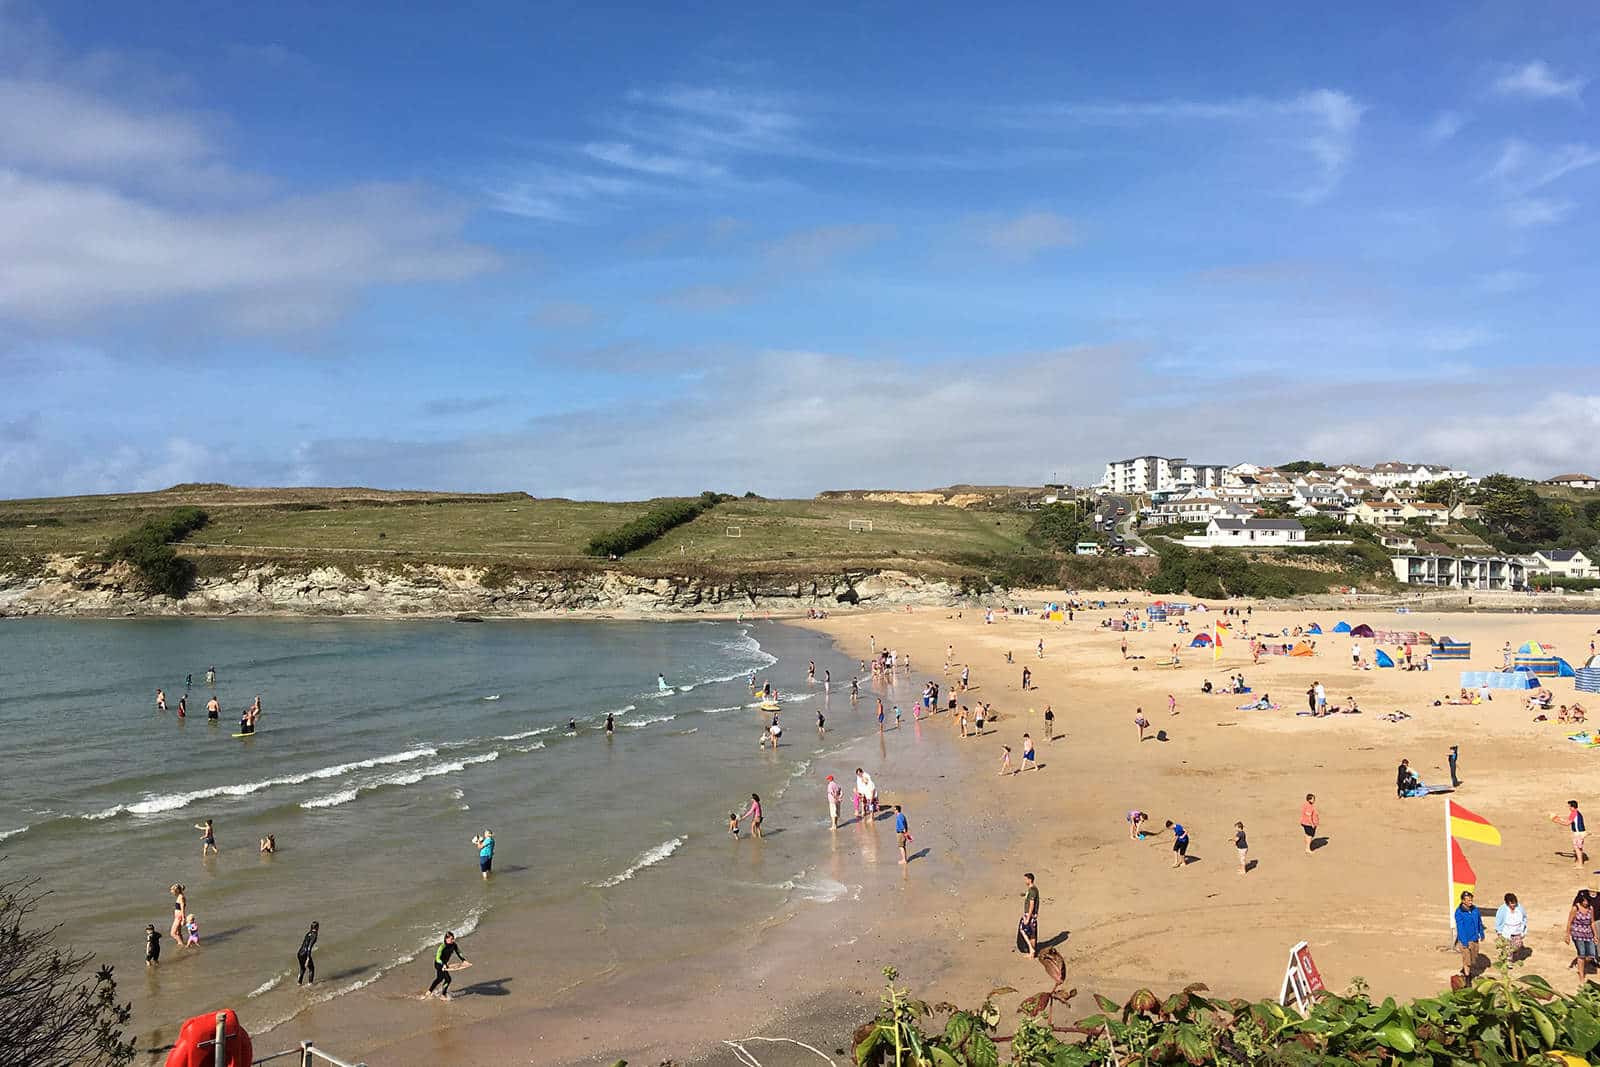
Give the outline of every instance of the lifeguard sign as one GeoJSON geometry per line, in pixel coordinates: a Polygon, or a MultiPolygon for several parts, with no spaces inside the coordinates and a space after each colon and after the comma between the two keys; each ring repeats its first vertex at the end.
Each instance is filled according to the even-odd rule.
{"type": "Polygon", "coordinates": [[[1302,941],[1292,947],[1278,1002],[1283,1006],[1292,997],[1298,1010],[1304,1015],[1317,995],[1325,991],[1324,984],[1310,952],[1308,942],[1302,941]]]}

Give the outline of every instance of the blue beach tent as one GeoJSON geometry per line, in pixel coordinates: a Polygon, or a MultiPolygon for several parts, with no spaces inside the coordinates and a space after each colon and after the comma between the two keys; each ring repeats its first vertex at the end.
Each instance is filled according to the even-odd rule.
{"type": "Polygon", "coordinates": [[[1339,621],[1334,627],[1332,632],[1339,634],[1346,634],[1350,633],[1351,629],[1350,625],[1344,621],[1339,621]]]}
{"type": "Polygon", "coordinates": [[[1375,652],[1375,663],[1378,668],[1391,668],[1395,666],[1394,660],[1388,653],[1381,649],[1375,652]]]}

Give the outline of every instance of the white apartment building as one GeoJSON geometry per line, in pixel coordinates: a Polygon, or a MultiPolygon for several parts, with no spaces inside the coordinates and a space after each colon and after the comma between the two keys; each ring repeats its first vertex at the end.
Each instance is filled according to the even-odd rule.
{"type": "Polygon", "coordinates": [[[1109,492],[1117,494],[1148,494],[1178,492],[1198,487],[1211,487],[1220,484],[1226,467],[1220,465],[1191,463],[1184,457],[1141,456],[1123,460],[1111,461],[1106,464],[1102,485],[1109,492]]]}

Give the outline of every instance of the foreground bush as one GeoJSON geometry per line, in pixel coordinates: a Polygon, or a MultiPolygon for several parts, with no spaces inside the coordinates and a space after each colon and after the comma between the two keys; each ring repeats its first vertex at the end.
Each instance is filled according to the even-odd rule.
{"type": "Polygon", "coordinates": [[[1347,995],[1323,995],[1305,1017],[1272,1001],[1223,1000],[1205,996],[1208,987],[1196,983],[1164,999],[1141,989],[1121,1005],[1096,995],[1098,1011],[1069,1025],[1055,1022],[1055,1008],[1071,1003],[1078,991],[1061,989],[1065,965],[1054,949],[1045,949],[1039,957],[1055,984],[1021,1001],[1022,1020],[1011,1034],[998,1034],[1001,1013],[994,998],[1017,992],[1007,986],[993,991],[977,1010],[922,1003],[894,986],[894,968],[884,970],[889,983],[877,1018],[856,1031],[853,1056],[857,1067],[997,1067],[1001,1062],[1029,1067],[1096,1067],[1100,1065],[1193,1064],[1329,1065],[1334,1064],[1459,1065],[1561,1064],[1580,1067],[1600,1042],[1600,986],[1588,981],[1574,994],[1559,994],[1539,976],[1515,977],[1503,953],[1495,972],[1457,990],[1401,1004],[1390,998],[1374,1004],[1359,979],[1347,995]],[[943,1028],[923,1029],[936,1016],[944,1018],[943,1028]]]}
{"type": "Polygon", "coordinates": [[[128,563],[134,568],[147,592],[181,598],[192,589],[196,573],[195,563],[177,555],[171,545],[207,524],[208,514],[198,507],[185,506],[151,518],[132,530],[115,538],[106,550],[106,558],[128,563]]]}

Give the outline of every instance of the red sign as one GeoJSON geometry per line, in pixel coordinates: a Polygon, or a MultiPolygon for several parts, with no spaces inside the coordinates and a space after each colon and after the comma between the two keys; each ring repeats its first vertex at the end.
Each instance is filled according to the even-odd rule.
{"type": "Polygon", "coordinates": [[[1303,942],[1294,948],[1294,956],[1304,980],[1307,992],[1312,995],[1325,991],[1325,987],[1307,944],[1303,942]]]}

